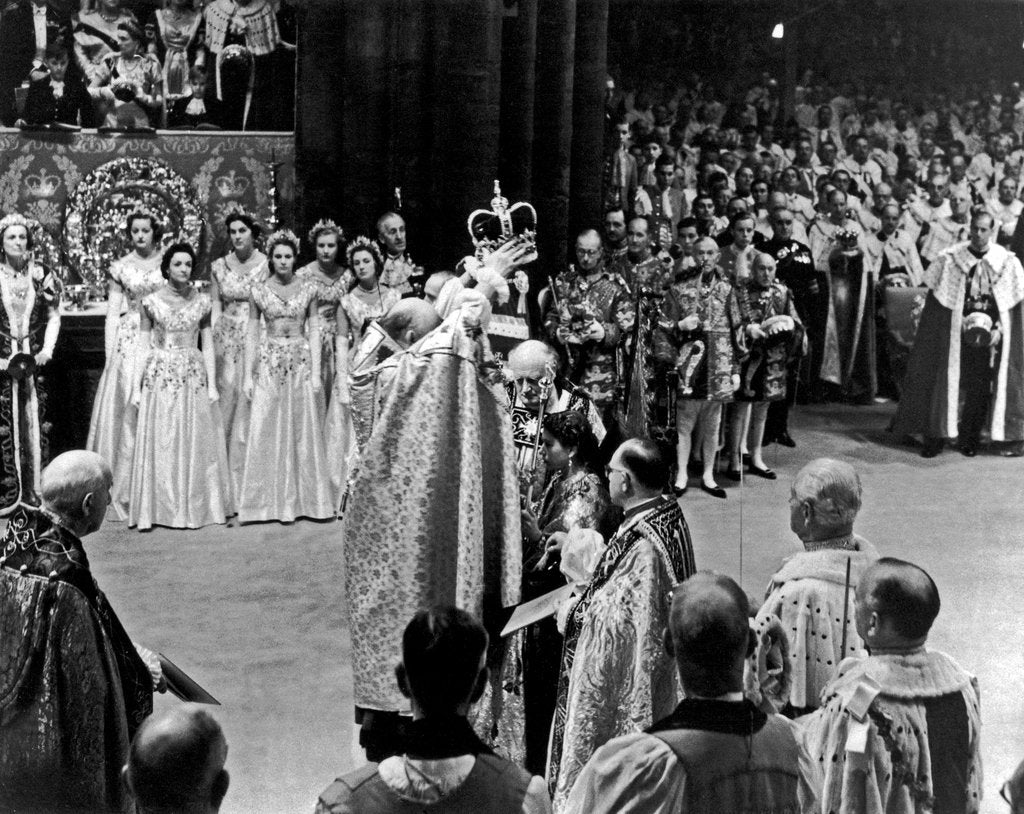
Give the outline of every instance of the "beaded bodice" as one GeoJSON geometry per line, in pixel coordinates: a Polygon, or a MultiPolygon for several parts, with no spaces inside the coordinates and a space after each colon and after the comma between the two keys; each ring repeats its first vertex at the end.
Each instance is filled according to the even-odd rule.
{"type": "Polygon", "coordinates": [[[298,287],[286,298],[277,290],[271,287],[266,283],[258,283],[253,286],[252,295],[254,300],[262,313],[268,325],[280,320],[302,323],[311,300],[315,299],[316,295],[314,287],[306,283],[298,287]]]}
{"type": "Polygon", "coordinates": [[[155,251],[149,258],[142,258],[133,252],[111,264],[110,275],[113,280],[120,285],[125,295],[128,311],[138,312],[142,299],[162,287],[164,280],[160,270],[161,254],[155,251]]]}
{"type": "Polygon", "coordinates": [[[238,260],[233,252],[215,261],[210,269],[217,283],[221,300],[225,304],[236,302],[247,302],[253,285],[260,280],[261,276],[257,270],[265,264],[266,258],[261,252],[254,252],[244,263],[238,260]]]}
{"type": "Polygon", "coordinates": [[[144,304],[147,312],[153,320],[153,344],[155,348],[165,350],[188,349],[196,349],[200,322],[211,312],[211,300],[208,294],[197,294],[182,306],[174,307],[155,293],[144,298],[144,304]]]}
{"type": "Polygon", "coordinates": [[[323,329],[330,330],[334,327],[337,309],[339,304],[348,293],[352,283],[352,274],[347,270],[343,271],[337,278],[331,281],[326,280],[320,273],[318,269],[318,263],[314,261],[296,272],[296,276],[305,281],[314,288],[318,302],[318,308],[323,329]]]}
{"type": "Polygon", "coordinates": [[[396,290],[382,284],[378,288],[377,295],[368,301],[363,299],[358,296],[355,289],[344,297],[341,303],[349,322],[350,332],[357,342],[362,336],[368,323],[386,313],[401,297],[396,290]]]}

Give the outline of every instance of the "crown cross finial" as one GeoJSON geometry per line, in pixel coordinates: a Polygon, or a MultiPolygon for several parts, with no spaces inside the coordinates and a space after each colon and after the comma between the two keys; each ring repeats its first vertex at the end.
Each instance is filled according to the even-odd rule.
{"type": "Polygon", "coordinates": [[[494,184],[494,196],[492,199],[491,204],[492,210],[500,215],[508,209],[509,203],[507,199],[501,195],[500,183],[498,179],[495,179],[494,184]]]}

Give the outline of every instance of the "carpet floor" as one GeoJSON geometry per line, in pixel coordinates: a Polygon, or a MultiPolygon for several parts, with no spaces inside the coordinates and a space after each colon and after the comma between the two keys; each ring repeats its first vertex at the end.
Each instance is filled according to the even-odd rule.
{"type": "MultiPolygon", "coordinates": [[[[224,704],[214,711],[227,733],[231,782],[223,814],[246,812],[312,812],[319,792],[338,774],[354,767],[349,627],[344,600],[340,524],[301,522],[183,531],[160,529],[142,534],[111,523],[85,541],[95,575],[133,638],[179,664],[224,704]]],[[[800,407],[791,421],[798,448],[768,447],[766,462],[780,474],[774,483],[754,477],[735,485],[723,480],[729,498],[720,501],[699,491],[697,478],[681,501],[693,534],[697,567],[728,573],[759,598],[781,559],[799,548],[788,528],[791,478],[804,463],[817,456],[841,457],[858,468],[864,484],[864,504],[856,528],[885,554],[914,561],[927,569],[939,585],[943,605],[929,644],[950,654],[979,677],[983,696],[984,812],[1005,812],[997,790],[1024,755],[1024,624],[1020,575],[1024,567],[1024,461],[984,454],[970,460],[950,449],[931,461],[920,458],[916,449],[900,445],[885,431],[893,406],[851,407],[800,407]]],[[[157,709],[177,702],[160,695],[157,709]]]]}

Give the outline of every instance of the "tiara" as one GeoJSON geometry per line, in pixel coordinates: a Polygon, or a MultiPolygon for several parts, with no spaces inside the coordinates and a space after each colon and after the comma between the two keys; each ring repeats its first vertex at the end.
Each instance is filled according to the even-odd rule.
{"type": "Polygon", "coordinates": [[[0,221],[0,235],[8,228],[12,226],[23,226],[27,230],[31,230],[32,225],[29,220],[19,213],[11,213],[4,216],[0,221]]]}
{"type": "Polygon", "coordinates": [[[346,251],[347,258],[351,265],[351,259],[355,252],[362,250],[369,251],[374,258],[378,265],[383,265],[383,257],[378,245],[367,237],[363,235],[359,235],[352,241],[348,245],[346,251]]]}
{"type": "Polygon", "coordinates": [[[146,218],[150,219],[152,223],[157,224],[163,221],[153,210],[146,206],[140,205],[131,210],[128,215],[126,221],[126,225],[130,224],[133,220],[146,218]]]}
{"type": "Polygon", "coordinates": [[[289,229],[282,229],[274,232],[270,235],[267,241],[268,247],[281,243],[286,243],[295,248],[299,245],[299,240],[293,231],[289,229]]]}
{"type": "Polygon", "coordinates": [[[310,229],[307,236],[310,243],[314,244],[320,235],[327,232],[334,232],[338,234],[340,240],[344,240],[344,231],[332,219],[321,219],[310,229]]]}

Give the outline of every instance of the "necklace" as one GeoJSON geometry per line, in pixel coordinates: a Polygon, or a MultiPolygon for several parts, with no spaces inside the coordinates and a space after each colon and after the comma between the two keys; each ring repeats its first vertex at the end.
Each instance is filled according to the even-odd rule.
{"type": "Polygon", "coordinates": [[[5,262],[0,268],[0,272],[4,278],[8,280],[10,293],[15,301],[22,302],[27,298],[28,289],[30,285],[30,280],[27,272],[28,268],[27,265],[24,271],[17,271],[5,262]]]}
{"type": "Polygon", "coordinates": [[[167,287],[173,296],[178,299],[185,301],[189,300],[191,294],[195,289],[188,283],[180,287],[176,286],[172,283],[168,283],[167,287]]]}

